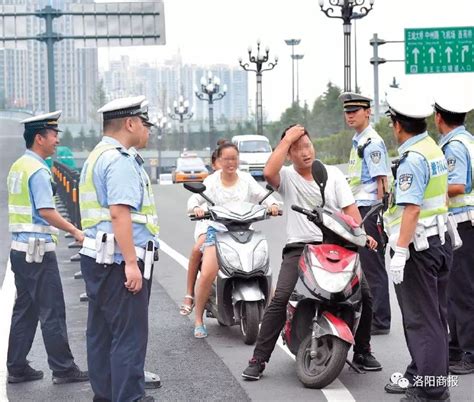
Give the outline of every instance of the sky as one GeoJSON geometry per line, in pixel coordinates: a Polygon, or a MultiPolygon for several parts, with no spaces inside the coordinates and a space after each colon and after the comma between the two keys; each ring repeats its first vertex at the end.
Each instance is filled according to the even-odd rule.
{"type": "MultiPolygon", "coordinates": [[[[257,39],[261,40],[263,47],[269,46],[271,60],[276,55],[280,58],[274,70],[263,73],[263,100],[265,112],[270,119],[278,119],[280,115],[291,103],[291,49],[283,40],[293,38],[301,39],[300,45],[295,48],[295,53],[305,54],[299,65],[301,105],[306,100],[311,108],[315,99],[323,93],[329,81],[343,88],[343,37],[342,20],[329,18],[321,11],[317,0],[164,0],[166,33],[166,46],[99,49],[99,65],[102,70],[107,69],[108,62],[117,59],[123,54],[131,55],[133,60],[154,63],[162,63],[180,51],[184,62],[206,65],[220,63],[238,66],[238,57],[246,58],[249,44],[255,48],[257,39]]],[[[419,28],[465,26],[473,26],[472,0],[375,0],[372,11],[352,28],[352,52],[353,60],[352,83],[354,88],[354,31],[357,38],[357,83],[363,94],[373,97],[373,66],[368,62],[374,53],[369,41],[374,33],[388,41],[404,40],[404,28],[419,28]]],[[[401,87],[430,92],[438,86],[474,91],[474,73],[405,75],[404,63],[390,62],[379,66],[379,83],[381,100],[395,76],[401,87]]],[[[404,44],[388,43],[379,47],[379,56],[389,60],[404,59],[404,44]]],[[[249,73],[249,97],[255,101],[255,73],[249,73]]]]}

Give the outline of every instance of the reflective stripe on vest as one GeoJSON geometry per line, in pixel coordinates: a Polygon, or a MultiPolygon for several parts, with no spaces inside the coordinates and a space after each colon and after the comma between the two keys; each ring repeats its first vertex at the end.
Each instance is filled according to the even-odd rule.
{"type": "Polygon", "coordinates": [[[458,134],[454,137],[443,146],[445,146],[453,141],[457,141],[463,144],[467,150],[470,158],[471,168],[471,186],[472,186],[470,194],[463,194],[452,197],[449,198],[449,209],[459,208],[469,206],[474,206],[474,188],[472,179],[474,174],[474,137],[467,132],[458,134]]]}
{"type": "Polygon", "coordinates": [[[10,170],[7,178],[9,218],[9,232],[27,232],[57,235],[60,231],[53,226],[40,224],[34,224],[32,214],[33,208],[32,203],[30,198],[29,183],[30,178],[39,170],[44,169],[51,177],[51,173],[47,167],[33,157],[28,155],[24,155],[15,161],[10,170]]]}
{"type": "MultiPolygon", "coordinates": [[[[350,186],[355,199],[358,200],[378,200],[377,187],[377,181],[371,181],[367,183],[362,183],[362,178],[363,158],[359,157],[357,148],[366,144],[369,139],[383,142],[383,140],[375,130],[371,129],[361,137],[358,143],[358,147],[352,146],[350,154],[350,157],[348,169],[348,177],[350,186]]],[[[384,160],[387,167],[388,165],[388,160],[384,160]]]]}
{"type": "MultiPolygon", "coordinates": [[[[447,163],[443,153],[431,137],[427,137],[419,141],[408,148],[405,152],[415,152],[423,156],[429,168],[429,180],[424,192],[423,201],[420,207],[420,214],[418,224],[427,228],[436,225],[436,215],[447,215],[448,210],[447,205],[447,163]]],[[[399,232],[404,207],[393,204],[384,215],[384,222],[388,233],[390,234],[399,232]]],[[[395,177],[392,187],[392,197],[394,197],[395,186],[398,180],[395,177]]]]}
{"type": "MultiPolygon", "coordinates": [[[[93,172],[97,161],[102,154],[108,151],[115,151],[119,152],[115,146],[107,144],[98,144],[90,154],[84,166],[86,176],[82,177],[79,189],[79,194],[82,228],[85,229],[95,226],[101,222],[107,221],[111,222],[110,211],[108,208],[101,206],[98,200],[95,185],[93,179],[93,172]]],[[[137,212],[131,210],[131,218],[133,223],[144,224],[151,234],[155,235],[159,232],[158,221],[151,184],[149,177],[146,175],[147,182],[143,184],[145,189],[141,210],[137,212]]]]}

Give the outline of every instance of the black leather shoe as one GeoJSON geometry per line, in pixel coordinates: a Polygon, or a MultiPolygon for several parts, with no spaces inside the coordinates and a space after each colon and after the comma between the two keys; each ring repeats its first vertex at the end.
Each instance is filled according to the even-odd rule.
{"type": "Polygon", "coordinates": [[[137,402],[153,402],[155,401],[154,397],[153,397],[149,395],[144,395],[143,397],[137,400],[137,402]]]}
{"type": "Polygon", "coordinates": [[[454,374],[461,375],[465,375],[469,374],[474,373],[474,363],[467,362],[466,360],[462,360],[454,364],[449,366],[449,371],[454,374]]]}
{"type": "Polygon", "coordinates": [[[361,353],[355,353],[353,358],[353,362],[357,367],[366,371],[378,371],[382,370],[382,366],[373,355],[372,353],[368,352],[363,354],[361,353]]]}
{"type": "Polygon", "coordinates": [[[62,384],[69,383],[82,382],[89,381],[88,371],[81,371],[78,366],[74,364],[74,366],[69,370],[63,373],[54,373],[52,378],[53,384],[62,384]]]}
{"type": "Polygon", "coordinates": [[[391,382],[387,384],[386,384],[384,388],[385,392],[392,394],[405,394],[407,388],[403,388],[398,385],[391,382]]]}
{"type": "Polygon", "coordinates": [[[19,383],[39,380],[43,378],[45,376],[44,375],[43,371],[33,369],[31,366],[27,365],[23,371],[19,373],[11,373],[9,372],[7,379],[9,384],[10,383],[19,383]]]}

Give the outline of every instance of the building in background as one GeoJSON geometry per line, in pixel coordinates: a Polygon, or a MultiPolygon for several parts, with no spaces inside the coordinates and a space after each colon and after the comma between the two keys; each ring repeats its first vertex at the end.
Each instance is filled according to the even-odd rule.
{"type": "MultiPolygon", "coordinates": [[[[93,99],[98,83],[98,68],[97,49],[76,48],[74,41],[70,40],[63,40],[55,44],[56,94],[56,100],[57,108],[63,110],[62,122],[79,122],[88,123],[95,111],[93,99]]],[[[45,44],[35,40],[25,42],[27,48],[9,49],[0,49],[0,106],[8,108],[23,108],[38,112],[48,111],[47,60],[45,44]]],[[[25,5],[29,11],[39,10],[47,5],[66,11],[71,3],[93,3],[93,0],[3,0],[0,4],[19,5],[25,5]]],[[[64,16],[54,20],[54,28],[56,32],[64,34],[72,34],[72,16],[64,16]]],[[[32,36],[44,31],[44,21],[36,17],[28,17],[27,22],[27,34],[32,36]]]]}

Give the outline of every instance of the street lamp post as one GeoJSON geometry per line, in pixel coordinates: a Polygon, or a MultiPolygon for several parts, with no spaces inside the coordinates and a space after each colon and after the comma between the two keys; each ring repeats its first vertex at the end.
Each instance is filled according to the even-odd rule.
{"type": "Polygon", "coordinates": [[[167,124],[167,118],[160,112],[154,120],[155,126],[156,126],[157,136],[158,159],[158,172],[157,177],[159,181],[159,179],[162,169],[162,150],[163,138],[167,124]]]}
{"type": "Polygon", "coordinates": [[[188,141],[186,141],[184,131],[184,120],[188,120],[193,117],[193,113],[189,107],[189,101],[184,99],[182,95],[180,95],[177,102],[176,99],[173,103],[173,112],[168,107],[168,115],[171,119],[179,121],[180,128],[180,132],[178,142],[178,148],[180,151],[188,145],[188,141]]]}
{"type": "Polygon", "coordinates": [[[318,0],[322,12],[329,18],[338,18],[343,20],[344,46],[344,92],[351,91],[351,20],[360,19],[366,16],[373,8],[374,0],[368,0],[369,6],[366,5],[367,0],[328,0],[329,6],[325,8],[325,0],[318,0]],[[335,6],[340,7],[340,14],[335,14],[335,6]]]}
{"type": "Polygon", "coordinates": [[[292,55],[292,59],[295,60],[296,60],[296,101],[299,106],[299,64],[299,60],[303,59],[304,55],[302,54],[294,54],[296,55],[292,55]]]}
{"type": "Polygon", "coordinates": [[[264,52],[260,52],[260,40],[257,40],[257,51],[256,55],[252,55],[252,47],[249,45],[248,54],[249,62],[255,64],[255,69],[251,68],[249,63],[244,63],[241,57],[239,61],[240,66],[246,71],[251,71],[256,73],[256,80],[257,84],[256,89],[256,110],[257,132],[258,135],[263,135],[263,114],[262,91],[262,75],[264,71],[272,70],[278,64],[278,59],[275,55],[274,62],[268,62],[269,56],[269,47],[267,46],[264,52]],[[268,63],[266,67],[263,64],[268,63]]]}
{"type": "Polygon", "coordinates": [[[288,45],[292,47],[292,52],[291,56],[292,60],[292,105],[294,104],[295,100],[295,88],[294,69],[295,71],[294,65],[295,55],[294,51],[294,47],[300,43],[302,39],[288,39],[284,42],[288,45]]]}
{"type": "Polygon", "coordinates": [[[195,94],[198,99],[208,102],[209,112],[209,141],[210,153],[214,147],[214,131],[213,106],[214,102],[222,99],[226,95],[227,91],[227,86],[224,84],[221,91],[220,79],[214,75],[209,70],[207,78],[202,77],[200,82],[201,86],[199,90],[195,87],[195,94]]]}

